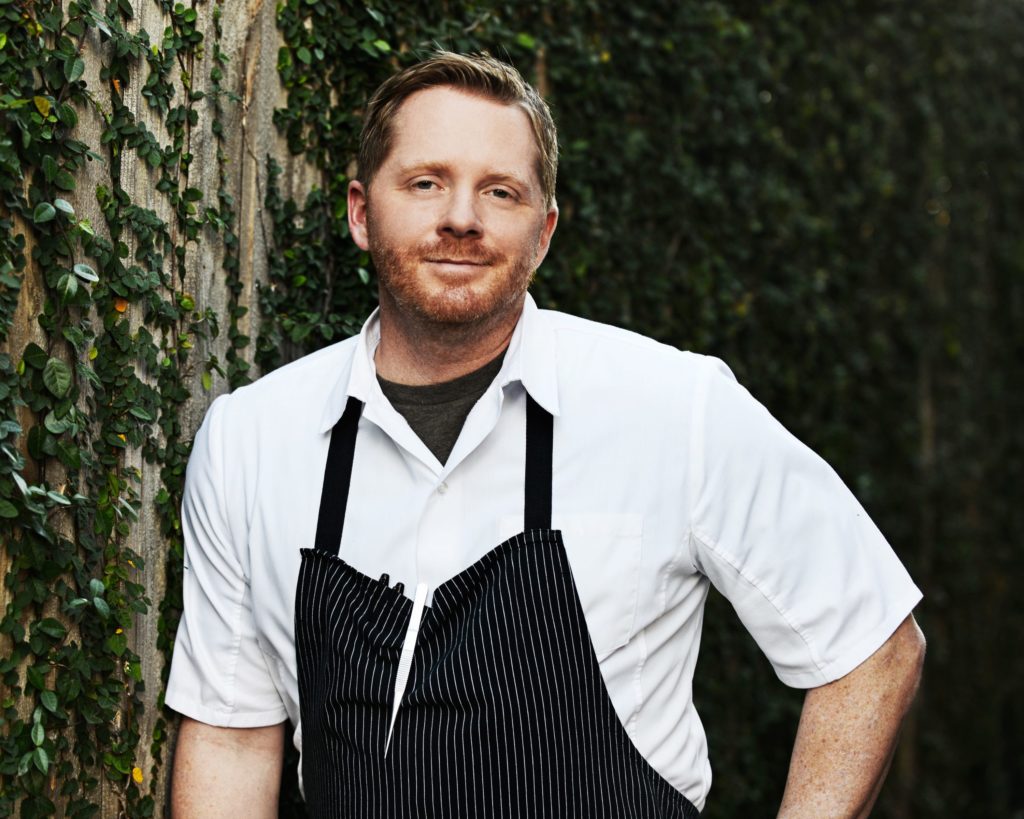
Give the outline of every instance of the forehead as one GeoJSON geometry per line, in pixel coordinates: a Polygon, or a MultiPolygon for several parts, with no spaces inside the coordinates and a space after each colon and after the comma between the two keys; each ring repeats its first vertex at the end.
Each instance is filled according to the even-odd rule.
{"type": "Polygon", "coordinates": [[[398,167],[413,162],[448,164],[469,170],[478,167],[488,172],[500,167],[526,174],[532,174],[539,152],[529,118],[519,105],[502,103],[450,87],[434,87],[415,92],[403,102],[394,119],[391,149],[384,164],[398,167]]]}

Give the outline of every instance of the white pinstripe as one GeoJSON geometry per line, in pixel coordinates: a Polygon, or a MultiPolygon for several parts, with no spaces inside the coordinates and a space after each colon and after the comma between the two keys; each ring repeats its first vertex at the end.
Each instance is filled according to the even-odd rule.
{"type": "Polygon", "coordinates": [[[381,757],[387,735],[395,671],[413,603],[385,582],[368,578],[335,556],[305,551],[300,575],[296,624],[302,698],[304,780],[311,816],[319,818],[402,819],[671,819],[697,816],[692,806],[648,765],[629,740],[607,695],[559,533],[536,529],[512,538],[436,589],[432,606],[424,610],[420,636],[386,759],[381,757]]]}

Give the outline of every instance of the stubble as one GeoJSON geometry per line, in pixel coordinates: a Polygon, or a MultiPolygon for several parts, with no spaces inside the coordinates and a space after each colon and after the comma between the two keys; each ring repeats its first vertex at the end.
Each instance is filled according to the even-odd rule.
{"type": "Polygon", "coordinates": [[[382,303],[391,302],[401,318],[425,328],[433,326],[442,331],[486,326],[519,309],[534,274],[538,253],[539,231],[512,256],[499,253],[477,238],[440,237],[435,241],[402,248],[388,243],[375,227],[369,212],[367,225],[369,248],[379,279],[382,303]],[[430,274],[425,265],[426,259],[459,259],[483,265],[484,271],[461,279],[455,275],[446,281],[430,274]]]}

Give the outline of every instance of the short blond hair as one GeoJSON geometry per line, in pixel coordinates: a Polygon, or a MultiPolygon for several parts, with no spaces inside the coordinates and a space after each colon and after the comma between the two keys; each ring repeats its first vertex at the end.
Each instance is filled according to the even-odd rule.
{"type": "Polygon", "coordinates": [[[392,147],[394,119],[403,102],[416,91],[434,87],[450,86],[501,103],[520,106],[529,118],[538,149],[537,172],[547,207],[554,205],[558,157],[557,132],[547,104],[539,94],[514,67],[485,54],[459,54],[441,50],[422,61],[404,69],[386,80],[375,92],[368,105],[361,134],[358,158],[358,178],[368,190],[373,178],[387,158],[392,147]]]}

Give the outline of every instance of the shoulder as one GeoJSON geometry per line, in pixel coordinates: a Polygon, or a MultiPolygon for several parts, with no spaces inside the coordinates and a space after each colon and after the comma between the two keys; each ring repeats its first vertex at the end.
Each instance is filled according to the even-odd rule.
{"type": "Polygon", "coordinates": [[[237,545],[244,543],[261,487],[269,486],[280,492],[280,477],[288,466],[297,463],[302,471],[311,459],[318,457],[324,441],[319,431],[326,403],[339,384],[345,385],[357,339],[353,338],[327,347],[284,366],[243,387],[217,397],[208,409],[194,439],[189,460],[186,487],[186,502],[196,508],[209,508],[215,498],[220,516],[229,522],[237,545]]]}
{"type": "Polygon", "coordinates": [[[205,424],[214,424],[224,436],[237,442],[246,441],[252,443],[269,434],[279,441],[300,430],[316,432],[327,402],[339,383],[345,384],[359,338],[352,337],[300,358],[267,374],[250,384],[218,397],[208,412],[205,424]]]}
{"type": "Polygon", "coordinates": [[[597,388],[615,388],[650,400],[682,394],[693,395],[706,392],[708,382],[717,376],[733,379],[730,369],[719,359],[679,348],[626,329],[551,310],[540,310],[540,317],[556,341],[556,351],[560,382],[579,386],[592,385],[597,388]]]}

